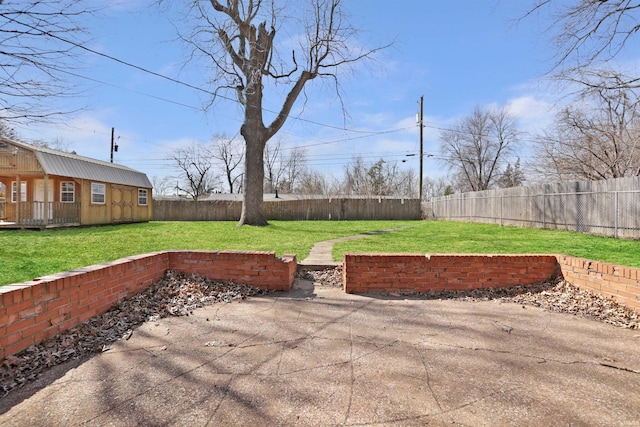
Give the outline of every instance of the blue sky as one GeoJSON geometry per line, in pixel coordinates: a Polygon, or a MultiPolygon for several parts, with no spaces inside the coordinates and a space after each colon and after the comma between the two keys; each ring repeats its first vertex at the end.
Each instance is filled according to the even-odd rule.
{"type": "MultiPolygon", "coordinates": [[[[548,23],[542,15],[517,23],[531,2],[504,0],[454,0],[440,1],[406,0],[394,3],[380,0],[347,0],[353,24],[361,29],[360,42],[371,48],[394,40],[394,45],[379,55],[377,64],[355,70],[341,81],[349,118],[345,122],[334,92],[313,80],[308,87],[309,100],[296,104],[293,114],[278,136],[286,147],[305,146],[309,167],[338,177],[354,155],[372,163],[381,158],[399,163],[401,167],[418,168],[418,157],[406,157],[419,151],[419,131],[415,120],[420,96],[424,96],[425,153],[437,154],[439,128],[446,128],[478,106],[506,107],[516,116],[523,130],[536,129],[549,120],[555,97],[540,77],[550,68],[553,54],[545,35],[548,23]]],[[[202,92],[162,79],[97,55],[86,53],[80,67],[72,72],[84,77],[71,77],[83,92],[65,103],[69,108],[83,108],[78,113],[65,119],[64,124],[19,127],[18,131],[24,139],[60,140],[79,154],[109,161],[111,127],[115,128],[119,150],[114,161],[148,173],[149,178],[176,175],[169,157],[175,148],[190,141],[207,142],[215,132],[236,136],[241,123],[241,110],[231,103],[222,101],[204,112],[208,99],[202,92]]],[[[172,10],[149,6],[149,0],[115,0],[85,24],[91,39],[87,46],[108,55],[202,88],[208,76],[206,68],[195,63],[185,64],[185,46],[176,40],[176,27],[183,25],[172,10]]],[[[446,173],[446,167],[434,158],[425,158],[425,176],[439,177],[446,173]]],[[[267,99],[267,107],[275,109],[282,101],[267,99]]]]}

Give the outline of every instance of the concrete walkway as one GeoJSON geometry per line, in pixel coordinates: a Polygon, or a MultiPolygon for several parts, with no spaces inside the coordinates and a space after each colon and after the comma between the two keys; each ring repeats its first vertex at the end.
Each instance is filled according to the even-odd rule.
{"type": "Polygon", "coordinates": [[[304,268],[310,268],[333,267],[341,265],[343,264],[340,262],[334,261],[332,254],[333,247],[335,243],[359,239],[400,230],[412,227],[410,226],[396,228],[364,233],[315,243],[307,257],[298,263],[300,265],[304,268]]]}
{"type": "Polygon", "coordinates": [[[84,361],[55,368],[34,383],[0,398],[0,426],[418,426],[430,425],[501,426],[638,426],[640,421],[640,332],[579,318],[508,303],[408,299],[346,294],[340,290],[298,280],[294,290],[196,310],[193,315],[148,322],[135,330],[130,339],[116,342],[109,350],[84,361]]]}

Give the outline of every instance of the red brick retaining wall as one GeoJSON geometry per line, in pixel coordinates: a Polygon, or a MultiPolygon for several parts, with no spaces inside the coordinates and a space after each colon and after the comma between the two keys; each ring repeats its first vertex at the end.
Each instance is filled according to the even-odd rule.
{"type": "Polygon", "coordinates": [[[640,269],[563,255],[558,255],[557,259],[565,280],[585,290],[589,290],[615,300],[640,313],[640,269]]]}
{"type": "Polygon", "coordinates": [[[289,290],[293,282],[297,264],[295,255],[286,255],[279,259],[274,252],[250,252],[169,251],[122,258],[113,262],[100,264],[36,279],[29,282],[0,287],[0,359],[13,354],[105,311],[123,299],[140,292],[162,276],[168,268],[197,274],[212,279],[248,284],[270,290],[289,290]]]}
{"type": "Polygon", "coordinates": [[[343,270],[345,291],[349,293],[390,292],[410,291],[421,292],[444,290],[457,290],[490,287],[505,287],[530,284],[546,280],[558,272],[556,256],[550,255],[435,255],[413,254],[344,254],[343,270]]]}
{"type": "Polygon", "coordinates": [[[444,290],[457,290],[490,287],[505,287],[530,284],[547,280],[556,274],[561,274],[565,280],[582,289],[589,290],[614,300],[640,313],[640,269],[622,266],[563,255],[430,255],[416,254],[345,254],[343,264],[344,286],[345,291],[351,293],[397,292],[408,291],[422,292],[444,290]]]}

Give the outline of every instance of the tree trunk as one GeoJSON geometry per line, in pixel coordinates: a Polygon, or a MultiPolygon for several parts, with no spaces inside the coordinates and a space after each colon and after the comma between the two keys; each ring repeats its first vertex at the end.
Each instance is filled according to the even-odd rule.
{"type": "Polygon", "coordinates": [[[268,224],[264,212],[264,198],[263,193],[264,171],[264,148],[266,144],[266,131],[261,119],[261,114],[251,115],[251,112],[256,113],[255,109],[248,108],[244,123],[241,128],[241,133],[245,141],[245,167],[243,191],[244,198],[241,215],[238,226],[247,225],[260,226],[264,226],[268,224]]]}

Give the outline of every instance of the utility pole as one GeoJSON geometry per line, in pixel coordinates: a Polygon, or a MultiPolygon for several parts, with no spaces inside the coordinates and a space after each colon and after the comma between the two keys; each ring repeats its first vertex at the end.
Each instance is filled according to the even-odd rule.
{"type": "Polygon", "coordinates": [[[118,151],[118,146],[119,145],[115,144],[114,135],[114,127],[112,127],[111,138],[111,145],[110,162],[113,163],[113,153],[118,151]]]}
{"type": "Polygon", "coordinates": [[[418,118],[418,124],[420,128],[420,133],[419,131],[420,139],[420,150],[419,169],[420,167],[419,174],[419,198],[422,203],[423,195],[423,163],[424,159],[423,150],[423,100],[424,96],[421,96],[419,103],[420,106],[418,118]]]}

